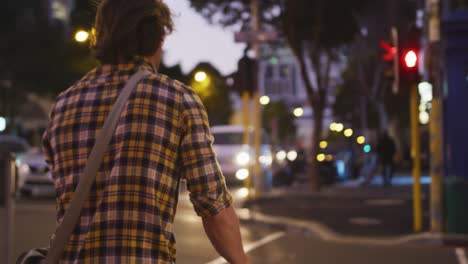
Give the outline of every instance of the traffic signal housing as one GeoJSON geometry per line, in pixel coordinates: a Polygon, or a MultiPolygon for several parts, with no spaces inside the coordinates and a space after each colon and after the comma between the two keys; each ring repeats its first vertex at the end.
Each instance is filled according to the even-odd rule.
{"type": "Polygon", "coordinates": [[[256,60],[249,58],[245,53],[244,56],[239,60],[238,65],[238,71],[234,79],[234,85],[236,90],[241,94],[247,91],[251,96],[257,88],[258,82],[258,64],[256,60]]]}

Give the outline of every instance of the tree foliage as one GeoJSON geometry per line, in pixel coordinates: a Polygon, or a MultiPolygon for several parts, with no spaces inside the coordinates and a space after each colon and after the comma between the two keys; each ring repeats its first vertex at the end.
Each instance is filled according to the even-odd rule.
{"type": "MultiPolygon", "coordinates": [[[[333,66],[340,58],[340,51],[343,45],[352,41],[355,35],[359,30],[358,24],[355,14],[365,0],[350,0],[346,1],[334,0],[286,0],[284,1],[261,1],[260,11],[263,27],[274,27],[283,33],[300,64],[301,72],[308,95],[308,100],[314,111],[314,132],[312,136],[312,158],[319,152],[318,144],[323,125],[323,113],[328,104],[327,100],[329,88],[331,83],[331,70],[333,66]],[[273,19],[268,19],[268,12],[277,12],[279,7],[279,11],[273,19]]],[[[250,20],[250,1],[209,0],[205,1],[191,0],[192,6],[210,21],[215,21],[225,26],[242,24],[243,29],[248,29],[250,20]]],[[[319,188],[318,169],[315,159],[311,159],[311,177],[314,190],[319,188]]]]}
{"type": "Polygon", "coordinates": [[[392,91],[393,76],[387,77],[393,70],[393,62],[384,62],[381,58],[382,48],[378,45],[382,40],[391,43],[391,29],[393,25],[398,30],[400,41],[404,41],[406,33],[415,20],[416,8],[416,2],[412,0],[383,0],[383,1],[367,3],[358,16],[358,20],[361,30],[350,47],[348,53],[348,66],[343,78],[343,86],[347,89],[340,89],[337,98],[334,109],[338,119],[348,119],[343,114],[355,113],[361,116],[357,126],[365,129],[370,128],[387,129],[390,118],[396,118],[404,124],[407,119],[407,103],[403,103],[400,107],[391,107],[396,102],[406,102],[407,89],[401,84],[399,95],[394,95],[392,91]],[[354,98],[352,102],[360,102],[356,104],[345,104],[349,98],[354,98]]]}
{"type": "Polygon", "coordinates": [[[191,80],[189,84],[197,93],[205,106],[209,119],[211,125],[224,125],[229,123],[233,111],[229,88],[224,77],[214,66],[208,63],[200,63],[187,75],[191,80]],[[199,82],[195,81],[194,78],[195,74],[200,71],[205,72],[207,76],[206,80],[199,82]]]}

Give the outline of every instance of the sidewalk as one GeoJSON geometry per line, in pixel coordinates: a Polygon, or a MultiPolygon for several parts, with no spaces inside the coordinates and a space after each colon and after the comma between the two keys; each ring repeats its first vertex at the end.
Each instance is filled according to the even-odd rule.
{"type": "Polygon", "coordinates": [[[245,203],[246,213],[240,217],[245,221],[263,222],[269,224],[282,225],[286,228],[294,228],[305,229],[317,233],[323,237],[332,237],[337,239],[350,238],[399,242],[404,242],[410,238],[417,240],[421,243],[432,243],[427,238],[436,238],[441,239],[440,235],[436,236],[425,232],[429,231],[429,192],[428,177],[423,178],[423,232],[416,237],[413,231],[413,214],[412,181],[405,176],[395,179],[396,185],[388,188],[381,187],[378,177],[370,186],[362,186],[356,181],[326,187],[319,193],[312,193],[307,190],[307,186],[299,185],[277,189],[257,199],[251,200],[245,203]]]}

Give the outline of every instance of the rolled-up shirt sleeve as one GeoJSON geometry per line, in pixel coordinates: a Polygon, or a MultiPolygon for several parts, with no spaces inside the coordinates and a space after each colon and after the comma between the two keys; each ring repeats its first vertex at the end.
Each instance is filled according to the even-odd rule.
{"type": "Polygon", "coordinates": [[[225,179],[222,173],[214,152],[212,146],[214,140],[210,131],[208,119],[205,108],[196,94],[186,94],[184,95],[181,123],[183,133],[181,141],[180,156],[183,167],[183,177],[187,183],[187,187],[190,193],[190,199],[197,214],[202,217],[212,216],[217,214],[232,204],[232,198],[226,186],[225,179]]]}

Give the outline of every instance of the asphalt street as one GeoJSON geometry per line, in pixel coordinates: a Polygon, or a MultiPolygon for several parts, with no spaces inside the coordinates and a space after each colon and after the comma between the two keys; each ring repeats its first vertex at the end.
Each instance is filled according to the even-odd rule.
{"type": "MultiPolygon", "coordinates": [[[[293,263],[348,264],[377,263],[381,264],[390,263],[413,264],[417,263],[428,264],[466,264],[466,250],[434,246],[415,247],[411,246],[386,247],[366,245],[330,243],[322,241],[312,234],[299,233],[292,231],[277,230],[260,225],[242,225],[242,232],[245,246],[253,263],[293,263]]],[[[55,206],[53,199],[34,199],[19,200],[16,205],[14,236],[14,256],[29,248],[47,245],[49,235],[53,232],[55,224],[54,222],[55,206]]],[[[181,195],[175,226],[178,250],[178,263],[203,264],[207,263],[212,264],[225,263],[213,249],[204,232],[201,221],[195,214],[188,200],[188,195],[185,193],[181,195]]],[[[233,190],[234,195],[240,200],[243,191],[233,190]]],[[[0,256],[0,262],[4,264],[4,257],[0,256]]],[[[4,215],[0,216],[3,222],[4,215]]],[[[0,234],[4,239],[4,234],[0,234]]]]}

